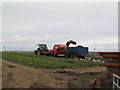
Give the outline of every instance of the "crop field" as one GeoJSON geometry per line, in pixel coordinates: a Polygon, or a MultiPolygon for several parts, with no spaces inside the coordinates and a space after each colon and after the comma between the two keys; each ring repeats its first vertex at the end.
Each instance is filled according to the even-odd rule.
{"type": "Polygon", "coordinates": [[[80,59],[77,60],[69,58],[61,58],[55,57],[41,56],[35,55],[31,52],[1,52],[2,54],[2,59],[3,59],[15,62],[26,65],[31,66],[38,68],[69,68],[84,67],[84,68],[87,67],[102,66],[102,63],[100,62],[96,62],[84,60],[80,60],[80,59]]]}

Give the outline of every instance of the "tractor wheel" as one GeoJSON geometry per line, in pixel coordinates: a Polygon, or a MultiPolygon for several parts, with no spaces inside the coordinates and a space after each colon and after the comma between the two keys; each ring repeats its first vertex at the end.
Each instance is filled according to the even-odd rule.
{"type": "Polygon", "coordinates": [[[44,53],[44,56],[47,56],[47,53],[44,53]]]}
{"type": "Polygon", "coordinates": [[[85,56],[82,56],[82,59],[85,59],[85,56]]]}
{"type": "Polygon", "coordinates": [[[55,55],[53,54],[51,54],[51,57],[55,57],[55,55]]]}
{"type": "Polygon", "coordinates": [[[34,52],[35,56],[37,53],[36,49],[34,52]]]}
{"type": "Polygon", "coordinates": [[[38,50],[37,55],[41,55],[41,52],[39,51],[38,50]]]}

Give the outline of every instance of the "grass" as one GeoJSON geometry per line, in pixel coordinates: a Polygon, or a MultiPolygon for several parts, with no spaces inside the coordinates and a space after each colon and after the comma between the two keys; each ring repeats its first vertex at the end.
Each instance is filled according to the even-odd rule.
{"type": "Polygon", "coordinates": [[[107,73],[102,72],[96,75],[82,75],[79,77],[84,78],[106,78],[107,77],[107,73]]]}
{"type": "Polygon", "coordinates": [[[85,61],[78,60],[67,58],[58,58],[54,57],[42,56],[34,55],[33,53],[29,52],[0,52],[1,55],[2,53],[2,57],[0,58],[4,58],[3,59],[15,62],[26,65],[31,66],[38,68],[67,68],[82,67],[90,67],[99,66],[103,64],[99,62],[85,61]]]}

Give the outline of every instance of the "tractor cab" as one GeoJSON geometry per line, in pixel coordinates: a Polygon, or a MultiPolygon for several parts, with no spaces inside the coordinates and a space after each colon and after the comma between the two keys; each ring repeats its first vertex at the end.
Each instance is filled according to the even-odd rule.
{"type": "Polygon", "coordinates": [[[38,44],[37,47],[38,45],[38,50],[47,51],[48,51],[47,45],[45,44],[38,44]]]}

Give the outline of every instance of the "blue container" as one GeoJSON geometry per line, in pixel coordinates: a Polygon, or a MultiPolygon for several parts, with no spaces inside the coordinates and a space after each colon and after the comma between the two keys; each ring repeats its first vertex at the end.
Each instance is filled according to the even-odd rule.
{"type": "Polygon", "coordinates": [[[88,47],[84,47],[80,46],[82,47],[69,47],[68,49],[68,53],[69,55],[72,54],[80,56],[85,56],[83,55],[88,54],[88,47]]]}

